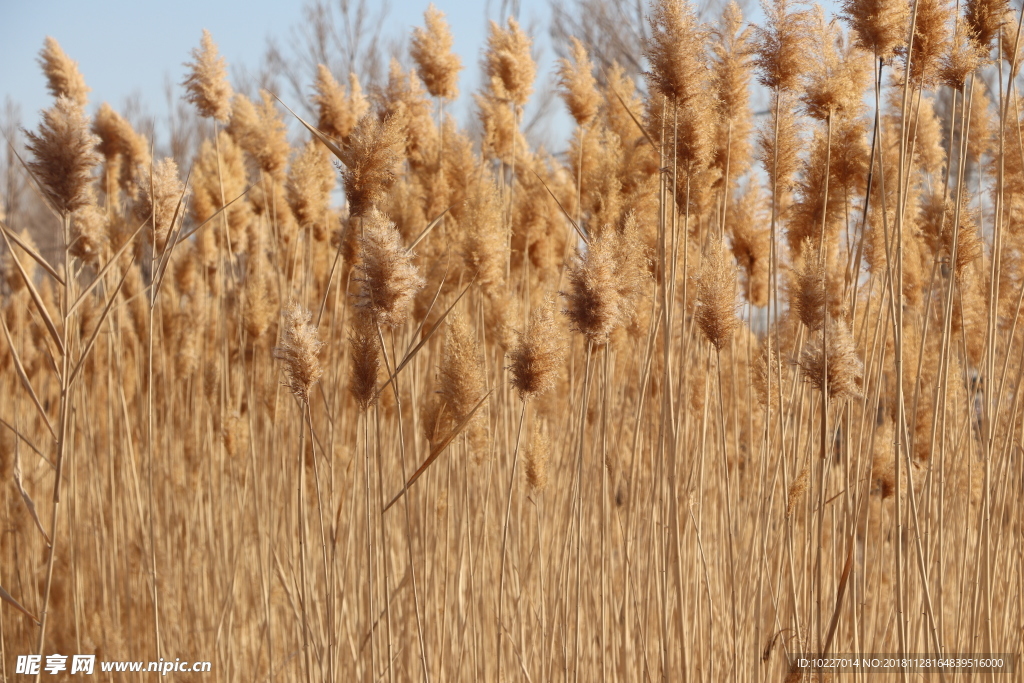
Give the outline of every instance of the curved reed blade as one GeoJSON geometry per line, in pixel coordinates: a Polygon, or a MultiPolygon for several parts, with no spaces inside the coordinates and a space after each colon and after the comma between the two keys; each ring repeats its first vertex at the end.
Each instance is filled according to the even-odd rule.
{"type": "Polygon", "coordinates": [[[0,328],[2,328],[12,355],[13,362],[16,370],[23,385],[30,395],[34,404],[53,438],[57,439],[56,432],[37,395],[25,370],[6,323],[4,316],[0,315],[0,328]]]}
{"type": "Polygon", "coordinates": [[[407,250],[411,251],[439,224],[441,220],[455,204],[452,204],[445,209],[435,219],[434,218],[409,246],[407,250]]]}
{"type": "Polygon", "coordinates": [[[422,465],[416,470],[396,496],[383,508],[382,514],[398,502],[415,482],[444,451],[448,446],[468,424],[474,415],[494,390],[489,390],[477,403],[473,408],[453,431],[433,449],[422,465]]]}
{"type": "Polygon", "coordinates": [[[28,611],[17,601],[0,585],[0,599],[9,604],[24,615],[33,620],[38,625],[40,620],[28,611]]]}
{"type": "Polygon", "coordinates": [[[31,257],[57,282],[62,286],[64,285],[64,280],[50,264],[29,245],[23,241],[0,220],[0,230],[3,230],[7,237],[16,244],[31,257]]]}
{"type": "Polygon", "coordinates": [[[66,352],[63,342],[49,313],[45,306],[37,289],[25,270],[13,249],[11,243],[8,238],[7,230],[0,231],[11,257],[23,279],[52,339],[53,339],[62,355],[66,352]]]}
{"type": "Polygon", "coordinates": [[[270,94],[310,132],[322,143],[341,161],[343,154],[341,149],[331,138],[314,126],[305,121],[292,110],[275,94],[271,92],[270,94]]]}

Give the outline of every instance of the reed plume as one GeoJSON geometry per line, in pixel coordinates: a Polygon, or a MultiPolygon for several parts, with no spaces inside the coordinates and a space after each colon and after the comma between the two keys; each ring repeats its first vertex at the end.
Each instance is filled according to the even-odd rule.
{"type": "Polygon", "coordinates": [[[705,254],[696,278],[698,307],[695,313],[697,324],[707,340],[719,351],[730,339],[738,323],[736,315],[736,270],[721,239],[712,239],[705,254]]]}
{"type": "Polygon", "coordinates": [[[596,89],[596,81],[593,75],[593,65],[583,44],[574,36],[571,51],[572,60],[560,59],[558,72],[561,89],[560,93],[577,125],[586,128],[597,114],[600,103],[600,97],[596,89]]]}
{"type": "Polygon", "coordinates": [[[731,231],[731,245],[732,253],[743,273],[743,289],[750,304],[756,306],[766,306],[768,301],[769,278],[770,234],[764,215],[764,199],[754,184],[730,209],[728,225],[731,231]]]}
{"type": "Polygon", "coordinates": [[[481,145],[483,156],[489,159],[499,159],[506,163],[511,163],[513,156],[513,150],[519,150],[520,156],[526,148],[526,140],[516,123],[514,114],[505,103],[487,93],[473,95],[478,109],[478,116],[483,127],[481,145]]]}
{"type": "Polygon", "coordinates": [[[318,338],[318,330],[311,322],[312,314],[294,301],[289,304],[284,314],[279,344],[274,350],[274,357],[282,363],[290,391],[301,403],[308,403],[310,389],[319,380],[323,373],[319,358],[320,352],[325,343],[318,338]]]}
{"type": "Polygon", "coordinates": [[[456,425],[468,416],[486,389],[486,378],[484,374],[480,347],[472,330],[465,316],[456,312],[449,317],[445,338],[444,348],[438,372],[436,393],[446,407],[446,412],[451,422],[456,425]]]}
{"type": "Polygon", "coordinates": [[[313,227],[318,241],[324,241],[329,233],[328,218],[331,194],[335,186],[336,176],[332,165],[322,144],[315,140],[309,140],[290,166],[286,188],[288,203],[301,227],[313,227]]]}
{"type": "Polygon", "coordinates": [[[979,46],[986,57],[990,51],[993,41],[1000,31],[1007,18],[1008,13],[1012,16],[1010,9],[1010,3],[1006,0],[966,0],[964,7],[964,18],[974,40],[979,46]]]}
{"type": "Polygon", "coordinates": [[[136,214],[140,220],[149,222],[151,240],[157,252],[162,252],[170,233],[173,229],[173,221],[180,220],[182,216],[187,189],[179,177],[178,166],[172,158],[164,158],[155,164],[151,170],[140,169],[136,181],[140,189],[139,200],[135,208],[136,214]]]}
{"type": "Polygon", "coordinates": [[[383,200],[386,192],[395,181],[398,164],[402,161],[402,152],[405,142],[400,122],[393,118],[387,118],[382,121],[372,114],[362,116],[344,148],[341,160],[345,166],[342,176],[351,215],[359,217],[364,215],[383,200]]]}
{"type": "Polygon", "coordinates": [[[47,198],[59,213],[69,214],[88,203],[89,197],[87,189],[92,177],[92,171],[101,159],[94,150],[100,139],[89,131],[89,122],[80,105],[63,95],[59,95],[53,107],[43,111],[38,133],[26,131],[27,148],[35,157],[28,162],[28,166],[40,183],[47,198]]]}
{"type": "Polygon", "coordinates": [[[954,249],[953,226],[957,225],[956,256],[953,271],[957,280],[962,280],[968,266],[983,254],[984,246],[979,234],[977,225],[978,213],[969,206],[969,197],[963,192],[959,199],[934,194],[929,197],[922,208],[921,225],[922,235],[936,257],[944,259],[947,263],[951,261],[954,249]]]}
{"type": "Polygon", "coordinates": [[[243,290],[242,322],[246,332],[251,340],[257,340],[263,337],[279,313],[275,287],[267,272],[270,267],[264,257],[250,262],[243,290]]]}
{"type": "Polygon", "coordinates": [[[511,374],[510,383],[524,401],[540,394],[554,386],[555,375],[564,354],[564,347],[554,320],[554,303],[550,302],[543,306],[533,310],[526,332],[518,333],[518,341],[509,354],[511,362],[508,368],[511,374]]]}
{"type": "Polygon", "coordinates": [[[363,94],[357,75],[353,72],[349,76],[350,87],[347,89],[336,81],[328,68],[322,64],[318,64],[316,81],[314,87],[315,93],[312,100],[317,109],[317,127],[323,132],[341,142],[345,142],[357,123],[369,110],[369,103],[363,94]]]}
{"type": "Polygon", "coordinates": [[[800,79],[805,72],[811,54],[807,44],[810,15],[807,10],[793,9],[791,0],[775,0],[764,5],[765,19],[764,25],[754,25],[754,36],[755,64],[758,72],[758,81],[768,89],[776,91],[792,91],[798,87],[800,79]]]}
{"type": "Polygon", "coordinates": [[[593,343],[603,343],[616,328],[629,322],[635,312],[637,300],[647,279],[647,260],[634,225],[622,232],[612,230],[593,237],[584,252],[577,252],[576,258],[569,266],[567,274],[571,290],[562,294],[566,301],[565,313],[569,319],[572,330],[583,334],[593,343]]]}
{"type": "Polygon", "coordinates": [[[370,313],[379,324],[394,327],[402,325],[405,321],[417,293],[424,286],[424,281],[413,261],[413,254],[401,244],[401,236],[393,222],[377,210],[373,210],[363,219],[362,234],[358,237],[360,246],[358,270],[359,275],[354,279],[361,284],[356,300],[359,307],[370,313]]]}
{"type": "Polygon", "coordinates": [[[708,37],[708,29],[698,22],[694,8],[690,3],[667,0],[659,0],[655,5],[649,21],[651,26],[651,36],[645,48],[645,55],[652,66],[647,75],[655,92],[676,103],[684,104],[702,93],[706,77],[707,65],[701,49],[708,37]]]}
{"type": "Polygon", "coordinates": [[[218,54],[217,47],[209,31],[204,28],[200,46],[192,51],[193,61],[185,64],[189,72],[182,84],[186,88],[185,100],[195,105],[200,115],[226,123],[231,115],[232,89],[226,77],[226,60],[218,54]]]}
{"type": "Polygon", "coordinates": [[[531,436],[529,445],[525,453],[526,465],[525,471],[528,484],[532,490],[539,492],[545,489],[549,480],[548,461],[550,450],[550,442],[547,436],[535,426],[531,436]]]}
{"type": "Polygon", "coordinates": [[[970,29],[963,20],[958,19],[955,24],[953,33],[946,52],[943,56],[939,70],[939,80],[944,85],[958,91],[962,91],[968,76],[976,71],[983,63],[985,56],[985,50],[975,39],[970,29]]]}
{"type": "Polygon", "coordinates": [[[94,266],[99,266],[101,256],[105,251],[107,243],[107,217],[104,211],[97,206],[90,191],[90,199],[72,214],[71,227],[71,242],[69,252],[84,263],[94,266]]]}
{"type": "MultiPolygon", "coordinates": [[[[219,131],[217,144],[210,140],[203,141],[193,167],[191,184],[193,193],[189,208],[193,219],[198,224],[202,224],[230,202],[225,210],[231,247],[236,253],[242,250],[245,231],[252,218],[252,207],[247,198],[242,196],[248,185],[243,151],[225,131],[219,131]]],[[[213,225],[207,225],[199,235],[200,242],[208,237],[223,241],[225,237],[222,230],[213,225]]]]}
{"type": "Polygon", "coordinates": [[[475,183],[469,190],[459,222],[462,239],[460,249],[468,274],[487,291],[499,291],[505,281],[505,267],[508,261],[509,239],[502,220],[502,205],[499,190],[492,180],[482,180],[475,183]]]}
{"type": "Polygon", "coordinates": [[[78,68],[78,63],[70,59],[56,40],[48,35],[45,40],[44,47],[40,52],[38,61],[47,79],[47,88],[54,98],[65,97],[73,101],[80,107],[84,108],[88,101],[87,96],[90,90],[78,68]]]}
{"type": "Polygon", "coordinates": [[[842,321],[829,319],[827,341],[823,347],[821,334],[814,336],[808,343],[800,358],[799,362],[804,378],[820,391],[824,388],[827,374],[828,397],[833,400],[853,399],[858,397],[863,383],[863,364],[857,354],[853,338],[846,323],[842,321]]]}
{"type": "Polygon", "coordinates": [[[893,55],[900,46],[904,44],[907,36],[910,11],[909,4],[901,0],[843,0],[840,16],[849,23],[858,43],[861,47],[874,55],[876,59],[887,59],[893,55]]]}
{"type": "Polygon", "coordinates": [[[536,70],[536,65],[530,53],[532,40],[521,29],[517,21],[510,16],[506,30],[491,20],[489,31],[487,48],[484,59],[484,69],[489,81],[489,88],[494,97],[499,100],[521,106],[525,104],[532,93],[536,70]]]}
{"type": "Polygon", "coordinates": [[[148,168],[151,163],[149,144],[143,136],[135,131],[129,122],[104,102],[94,118],[91,130],[101,139],[96,149],[103,155],[105,162],[104,182],[100,184],[103,192],[109,195],[116,189],[109,183],[117,181],[121,190],[132,199],[136,197],[138,188],[135,183],[137,171],[141,168],[148,168]]]}
{"type": "Polygon", "coordinates": [[[287,139],[287,129],[279,115],[272,96],[265,90],[260,90],[261,101],[259,105],[254,105],[245,95],[237,94],[234,99],[229,124],[226,130],[239,146],[255,160],[260,169],[278,181],[283,181],[291,149],[287,139]]]}
{"type": "Polygon", "coordinates": [[[421,82],[413,71],[405,71],[396,59],[392,59],[387,84],[373,94],[379,120],[390,120],[400,129],[405,141],[405,155],[410,165],[415,169],[428,169],[436,166],[438,150],[438,129],[431,115],[431,104],[421,82]]]}
{"type": "Polygon", "coordinates": [[[950,38],[949,23],[951,8],[949,0],[918,0],[914,30],[914,38],[910,56],[910,76],[913,83],[922,87],[934,86],[938,81],[941,59],[947,50],[950,38]]]}
{"type": "Polygon", "coordinates": [[[779,99],[773,95],[771,106],[772,116],[758,129],[758,158],[761,162],[769,178],[769,187],[777,189],[775,200],[781,214],[788,201],[793,177],[800,167],[800,151],[804,143],[802,136],[804,126],[791,107],[778,106],[779,99]]]}
{"type": "Polygon", "coordinates": [[[353,328],[349,335],[349,340],[351,351],[351,364],[349,389],[361,410],[365,410],[375,400],[377,379],[380,363],[378,333],[371,320],[367,315],[356,315],[353,321],[353,328]]]}
{"type": "Polygon", "coordinates": [[[750,108],[750,82],[752,73],[751,42],[751,28],[744,27],[742,13],[737,4],[731,1],[723,11],[720,23],[714,32],[712,71],[712,84],[716,95],[715,102],[719,123],[717,127],[715,157],[712,165],[721,175],[727,192],[731,191],[736,179],[744,175],[749,168],[751,147],[749,141],[752,125],[752,114],[750,108]]]}
{"type": "Polygon", "coordinates": [[[801,471],[797,478],[791,483],[788,491],[785,515],[787,519],[790,518],[796,506],[800,499],[807,491],[809,484],[809,469],[805,466],[801,471]]]}
{"type": "Polygon", "coordinates": [[[819,5],[813,12],[812,50],[819,57],[811,62],[806,79],[805,90],[801,98],[810,117],[823,121],[838,113],[855,112],[861,108],[864,92],[871,78],[871,65],[865,58],[864,53],[845,43],[839,27],[826,21],[824,12],[819,5]]]}
{"type": "Polygon", "coordinates": [[[416,27],[413,32],[410,49],[410,55],[417,65],[417,72],[432,97],[448,100],[455,100],[458,96],[458,75],[462,67],[460,58],[451,51],[454,40],[452,36],[444,14],[431,3],[424,14],[425,28],[416,27]]]}
{"type": "Polygon", "coordinates": [[[812,331],[820,330],[825,320],[827,298],[825,261],[818,257],[818,251],[810,238],[803,240],[801,246],[799,263],[792,271],[794,280],[791,295],[791,305],[804,325],[812,331]]]}
{"type": "Polygon", "coordinates": [[[767,333],[760,343],[751,380],[755,392],[760,405],[773,411],[778,408],[779,398],[776,380],[782,368],[777,348],[773,341],[773,335],[767,333]]]}
{"type": "Polygon", "coordinates": [[[675,137],[665,141],[666,148],[674,151],[679,163],[690,173],[710,161],[713,153],[712,142],[715,122],[709,59],[703,47],[710,34],[708,27],[698,21],[693,7],[690,3],[673,0],[658,0],[650,17],[651,35],[645,45],[645,55],[652,68],[645,74],[652,91],[666,99],[672,109],[662,113],[661,103],[656,104],[650,113],[664,118],[663,123],[666,134],[675,137]]]}

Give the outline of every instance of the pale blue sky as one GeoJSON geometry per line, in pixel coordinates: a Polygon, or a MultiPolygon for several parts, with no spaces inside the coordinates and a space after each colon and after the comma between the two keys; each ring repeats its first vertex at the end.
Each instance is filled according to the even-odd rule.
{"type": "MultiPolygon", "coordinates": [[[[90,113],[105,100],[120,111],[131,94],[140,94],[146,112],[161,120],[167,112],[164,84],[167,76],[176,86],[176,96],[181,96],[179,88],[191,50],[198,45],[203,27],[211,31],[222,55],[228,60],[233,78],[238,76],[241,67],[256,70],[266,49],[266,38],[273,35],[281,45],[288,45],[291,27],[300,21],[304,0],[228,2],[212,0],[184,0],[153,2],[134,0],[104,0],[96,3],[79,0],[49,0],[42,2],[0,0],[0,96],[21,105],[22,126],[33,129],[38,119],[38,112],[52,103],[36,60],[47,34],[55,37],[69,56],[77,62],[90,88],[90,113]]],[[[479,84],[479,56],[486,39],[486,20],[500,13],[501,0],[470,2],[463,0],[433,0],[448,17],[455,39],[454,49],[463,59],[460,102],[453,111],[465,123],[470,94],[479,84]]],[[[414,25],[420,25],[429,0],[390,0],[391,9],[384,31],[385,37],[406,37],[414,25]]],[[[533,33],[539,44],[547,46],[548,0],[521,0],[520,18],[524,26],[535,26],[533,33]]],[[[539,68],[538,80],[551,80],[552,61],[550,48],[545,50],[546,58],[539,68]]]]}

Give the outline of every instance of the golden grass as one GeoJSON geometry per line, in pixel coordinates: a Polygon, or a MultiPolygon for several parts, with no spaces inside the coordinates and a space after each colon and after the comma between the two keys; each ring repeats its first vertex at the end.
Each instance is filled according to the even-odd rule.
{"type": "Polygon", "coordinates": [[[998,2],[967,3],[964,17],[942,14],[941,3],[844,2],[847,29],[780,0],[767,6],[768,20],[749,34],[735,5],[713,29],[688,5],[658,0],[651,11],[650,71],[639,84],[618,67],[597,73],[579,41],[555,75],[577,127],[564,160],[530,146],[520,126],[535,78],[529,38],[515,22],[491,26],[478,102],[479,141],[442,114],[460,68],[443,15],[431,7],[412,39],[416,73],[394,64],[388,81],[363,91],[356,77],[318,69],[311,104],[322,136],[293,145],[271,93],[255,103],[231,90],[209,33],[189,64],[186,99],[216,121],[195,157],[152,161],[143,137],[106,104],[91,123],[83,110],[86,86],[74,63],[49,39],[40,59],[56,101],[28,140],[25,167],[60,220],[30,224],[28,210],[8,210],[0,231],[0,511],[0,649],[5,680],[20,654],[96,654],[100,660],[212,660],[213,674],[178,674],[179,681],[799,680],[794,653],[1021,653],[1024,612],[1024,418],[1019,401],[1024,373],[1024,245],[1019,224],[1024,174],[1016,80],[1015,46],[998,2]],[[749,88],[765,87],[771,112],[755,130],[749,88]],[[346,201],[332,201],[340,177],[346,201]]]}

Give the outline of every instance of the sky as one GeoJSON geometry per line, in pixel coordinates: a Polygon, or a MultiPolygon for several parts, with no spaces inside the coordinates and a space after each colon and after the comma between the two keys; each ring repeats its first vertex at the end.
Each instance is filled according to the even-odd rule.
{"type": "MultiPolygon", "coordinates": [[[[93,113],[103,101],[122,112],[129,97],[140,97],[145,112],[162,120],[168,111],[164,85],[169,80],[175,87],[175,97],[180,97],[185,68],[192,49],[198,46],[203,28],[210,30],[221,54],[227,59],[233,82],[247,71],[253,72],[258,68],[270,36],[288,46],[293,27],[301,21],[304,0],[249,0],[245,3],[210,0],[176,0],[172,2],[140,2],[136,0],[101,0],[93,3],[80,0],[49,0],[40,3],[23,0],[0,0],[0,97],[20,106],[21,126],[34,129],[40,111],[53,103],[37,60],[47,34],[54,37],[70,57],[77,62],[91,91],[89,109],[93,113]]],[[[502,8],[501,0],[434,0],[434,4],[446,14],[455,38],[454,51],[462,57],[461,96],[452,113],[466,124],[472,99],[468,95],[478,88],[480,53],[486,42],[487,18],[498,18],[502,8]]],[[[390,10],[384,30],[385,37],[406,37],[415,25],[423,25],[423,13],[430,0],[389,0],[390,10]]],[[[542,48],[547,45],[548,0],[519,0],[519,18],[524,27],[539,27],[533,34],[542,48]]],[[[554,61],[549,47],[538,69],[538,79],[551,80],[554,61]]]]}

